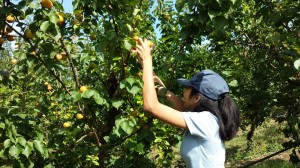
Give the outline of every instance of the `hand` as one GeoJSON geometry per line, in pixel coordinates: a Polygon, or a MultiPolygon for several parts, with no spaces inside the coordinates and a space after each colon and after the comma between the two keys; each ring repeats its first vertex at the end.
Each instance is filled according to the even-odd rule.
{"type": "Polygon", "coordinates": [[[153,72],[153,74],[154,84],[156,82],[161,86],[165,88],[166,88],[164,84],[158,76],[153,72]]]}
{"type": "Polygon", "coordinates": [[[138,60],[141,65],[143,65],[144,60],[152,60],[153,47],[154,49],[153,45],[149,46],[149,41],[146,39],[142,40],[140,37],[137,42],[137,43],[136,47],[131,51],[134,52],[138,53],[138,60]]]}
{"type": "Polygon", "coordinates": [[[166,96],[167,92],[167,90],[164,86],[158,85],[156,86],[155,87],[157,94],[157,96],[162,97],[166,96]]]}

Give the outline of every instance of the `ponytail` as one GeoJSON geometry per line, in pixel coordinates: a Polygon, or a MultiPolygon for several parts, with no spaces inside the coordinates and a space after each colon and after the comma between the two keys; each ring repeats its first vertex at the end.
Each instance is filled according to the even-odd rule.
{"type": "Polygon", "coordinates": [[[209,98],[208,98],[194,89],[192,87],[192,91],[190,97],[191,97],[196,94],[200,94],[200,96],[201,96],[199,105],[196,107],[195,111],[197,112],[208,111],[210,112],[218,118],[219,124],[219,130],[220,138],[225,141],[228,141],[232,139],[236,134],[239,128],[240,124],[240,113],[238,107],[228,94],[228,93],[223,94],[218,101],[215,101],[209,98]]]}
{"type": "Polygon", "coordinates": [[[219,109],[221,117],[220,128],[220,135],[222,140],[228,141],[232,139],[236,134],[239,128],[240,124],[240,113],[238,108],[234,101],[232,100],[230,96],[226,93],[227,94],[222,95],[221,99],[218,102],[219,109]],[[222,125],[221,123],[222,121],[222,125]]]}

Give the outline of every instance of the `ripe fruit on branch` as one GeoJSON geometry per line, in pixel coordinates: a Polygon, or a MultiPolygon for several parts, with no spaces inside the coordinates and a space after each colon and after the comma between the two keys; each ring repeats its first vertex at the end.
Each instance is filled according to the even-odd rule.
{"type": "Polygon", "coordinates": [[[85,86],[81,86],[80,89],[81,94],[82,93],[86,91],[88,88],[85,86]]]}
{"type": "Polygon", "coordinates": [[[71,126],[71,123],[69,122],[65,122],[63,125],[64,128],[67,128],[71,126]]]}
{"type": "Polygon", "coordinates": [[[76,116],[77,119],[80,120],[84,117],[83,114],[79,113],[77,113],[76,116]]]}
{"type": "Polygon", "coordinates": [[[63,26],[62,25],[64,22],[64,17],[62,15],[62,13],[61,15],[58,11],[57,13],[58,17],[59,17],[57,23],[59,26],[63,26]]]}
{"type": "Polygon", "coordinates": [[[12,35],[7,35],[6,38],[8,41],[14,41],[15,37],[12,35]]]}
{"type": "Polygon", "coordinates": [[[16,59],[12,59],[11,62],[13,65],[16,65],[18,61],[16,59]]]}
{"type": "Polygon", "coordinates": [[[4,38],[0,37],[0,44],[1,46],[4,42],[5,41],[4,38]]]}
{"type": "Polygon", "coordinates": [[[41,3],[42,7],[44,8],[51,9],[53,6],[53,4],[51,0],[42,0],[41,3]]]}
{"type": "Polygon", "coordinates": [[[5,28],[5,30],[7,33],[11,33],[13,31],[12,27],[8,26],[5,28]]]}
{"type": "Polygon", "coordinates": [[[96,41],[96,34],[92,33],[90,35],[90,40],[94,41],[95,39],[96,41]]]}
{"type": "Polygon", "coordinates": [[[148,46],[151,47],[153,46],[153,42],[152,41],[148,41],[148,46]]]}
{"type": "Polygon", "coordinates": [[[76,15],[75,13],[75,17],[78,21],[82,21],[83,20],[83,16],[82,13],[77,13],[76,15]]]}
{"type": "Polygon", "coordinates": [[[31,39],[35,37],[35,32],[31,31],[33,30],[27,29],[26,28],[25,33],[26,38],[31,39]]]}
{"type": "Polygon", "coordinates": [[[8,34],[8,33],[6,29],[2,30],[0,30],[0,34],[3,35],[1,34],[6,35],[8,34]]]}
{"type": "Polygon", "coordinates": [[[133,38],[136,43],[139,39],[139,37],[138,36],[134,36],[133,38]]]}
{"type": "Polygon", "coordinates": [[[57,53],[55,57],[56,59],[56,60],[60,61],[61,60],[66,60],[67,58],[65,53],[57,53]]]}
{"type": "Polygon", "coordinates": [[[30,55],[35,56],[36,56],[36,52],[34,51],[32,51],[31,53],[30,51],[30,55]]]}
{"type": "Polygon", "coordinates": [[[52,91],[53,89],[51,85],[49,83],[47,86],[48,91],[52,91]]]}
{"type": "Polygon", "coordinates": [[[50,84],[47,82],[45,82],[44,85],[47,86],[50,84]]]}
{"type": "Polygon", "coordinates": [[[15,18],[14,16],[10,14],[10,16],[9,14],[6,18],[6,21],[10,23],[14,22],[15,18]]]}

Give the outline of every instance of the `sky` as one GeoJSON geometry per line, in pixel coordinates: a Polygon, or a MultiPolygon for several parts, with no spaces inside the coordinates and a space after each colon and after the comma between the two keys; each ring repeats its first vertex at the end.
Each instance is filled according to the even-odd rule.
{"type": "Polygon", "coordinates": [[[71,13],[72,13],[73,9],[72,0],[64,0],[63,3],[64,8],[66,12],[71,13]]]}

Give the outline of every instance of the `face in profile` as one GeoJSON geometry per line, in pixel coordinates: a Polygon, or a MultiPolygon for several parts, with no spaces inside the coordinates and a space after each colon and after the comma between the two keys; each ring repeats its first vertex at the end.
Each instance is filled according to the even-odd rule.
{"type": "Polygon", "coordinates": [[[200,99],[200,96],[197,94],[192,96],[192,97],[190,96],[192,92],[192,88],[190,87],[186,87],[183,91],[183,97],[184,107],[185,111],[193,111],[197,106],[200,99]]]}

